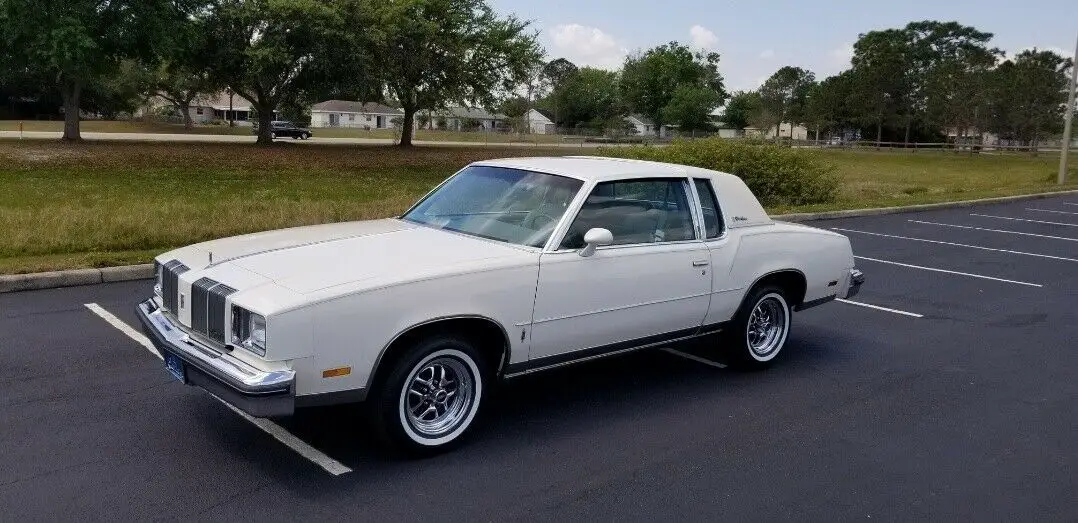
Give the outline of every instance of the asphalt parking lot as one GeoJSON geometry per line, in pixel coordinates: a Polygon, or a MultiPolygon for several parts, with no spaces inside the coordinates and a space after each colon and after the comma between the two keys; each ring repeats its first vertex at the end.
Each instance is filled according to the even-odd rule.
{"type": "Polygon", "coordinates": [[[507,382],[492,399],[479,430],[465,448],[418,462],[384,457],[368,437],[355,408],[325,408],[257,426],[197,389],[180,386],[124,326],[137,324],[132,307],[151,290],[146,281],[0,295],[0,503],[4,520],[316,520],[385,521],[432,519],[459,521],[544,520],[583,521],[646,520],[993,520],[1076,521],[1078,513],[1078,195],[919,213],[811,222],[849,235],[868,281],[853,303],[834,303],[798,314],[782,361],[767,372],[742,374],[726,370],[703,347],[689,355],[652,350],[596,361],[507,382]]]}

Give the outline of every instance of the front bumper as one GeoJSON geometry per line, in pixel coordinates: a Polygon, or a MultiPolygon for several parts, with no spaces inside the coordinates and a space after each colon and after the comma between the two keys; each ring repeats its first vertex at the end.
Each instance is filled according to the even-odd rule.
{"type": "Polygon", "coordinates": [[[184,363],[183,380],[185,384],[197,386],[252,416],[263,417],[292,415],[295,408],[295,372],[291,370],[265,371],[256,368],[234,357],[227,351],[220,350],[194,339],[185,332],[183,328],[171,320],[152,299],[138,304],[136,311],[145,333],[163,357],[166,352],[179,357],[184,363]]]}
{"type": "Polygon", "coordinates": [[[865,276],[862,271],[855,269],[850,269],[849,284],[848,290],[845,298],[848,299],[854,297],[859,291],[865,280],[865,276]]]}

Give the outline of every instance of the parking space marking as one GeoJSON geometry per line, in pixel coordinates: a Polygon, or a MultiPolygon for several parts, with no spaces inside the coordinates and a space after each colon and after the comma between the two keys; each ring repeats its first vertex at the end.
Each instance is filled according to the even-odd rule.
{"type": "Polygon", "coordinates": [[[1078,206],[1078,203],[1060,202],[1063,203],[1065,205],[1078,206]]]}
{"type": "Polygon", "coordinates": [[[1027,208],[1026,211],[1043,212],[1070,215],[1078,215],[1078,212],[1074,212],[1054,210],[1045,209],[1027,208]]]}
{"type": "MultiPolygon", "coordinates": [[[[298,438],[279,425],[268,419],[253,417],[226,402],[217,396],[210,393],[212,397],[246,420],[288,447],[298,454],[332,474],[338,476],[353,470],[331,458],[298,438]]],[[[85,307],[130,338],[147,349],[157,357],[163,359],[150,340],[145,336],[96,303],[87,303],[85,307]]]]}
{"type": "Polygon", "coordinates": [[[899,239],[961,247],[990,251],[1021,255],[1073,262],[1078,262],[1078,259],[1035,253],[993,248],[988,247],[926,239],[879,233],[841,228],[831,228],[835,231],[847,232],[899,239]]]}
{"type": "Polygon", "coordinates": [[[713,361],[697,356],[674,349],[670,348],[661,348],[662,351],[672,354],[694,361],[718,368],[722,369],[726,369],[727,365],[713,361]]]}
{"type": "Polygon", "coordinates": [[[1061,226],[1078,227],[1078,224],[1071,223],[1053,222],[1020,218],[999,216],[971,213],[970,216],[999,219],[1025,222],[1061,226]]]}
{"type": "Polygon", "coordinates": [[[956,228],[981,231],[1003,233],[1042,238],[1053,239],[1078,242],[1078,238],[1073,238],[1049,235],[994,229],[941,223],[915,220],[907,220],[914,223],[956,228]]]}
{"type": "Polygon", "coordinates": [[[916,318],[923,318],[923,315],[879,306],[840,298],[841,299],[836,299],[837,302],[883,311],[916,318]]]}
{"type": "Polygon", "coordinates": [[[1039,288],[1044,286],[1039,284],[1000,278],[989,276],[942,269],[909,264],[879,259],[861,256],[854,256],[854,258],[864,260],[881,263],[916,269],[962,276],[1014,284],[1039,288]]]}
{"type": "Polygon", "coordinates": [[[152,344],[150,340],[114,315],[95,303],[89,303],[84,306],[115,328],[119,330],[133,340],[141,345],[159,359],[163,359],[163,357],[152,344]]]}

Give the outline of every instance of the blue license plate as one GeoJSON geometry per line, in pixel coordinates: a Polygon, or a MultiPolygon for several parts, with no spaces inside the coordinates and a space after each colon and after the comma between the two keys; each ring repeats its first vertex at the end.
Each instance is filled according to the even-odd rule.
{"type": "Polygon", "coordinates": [[[164,360],[166,369],[178,380],[185,383],[185,370],[183,360],[174,354],[166,352],[164,354],[164,360]]]}

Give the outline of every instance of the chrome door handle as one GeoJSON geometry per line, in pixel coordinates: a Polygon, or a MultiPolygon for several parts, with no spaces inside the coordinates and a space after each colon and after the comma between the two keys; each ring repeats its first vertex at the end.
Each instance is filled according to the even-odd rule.
{"type": "Polygon", "coordinates": [[[693,267],[699,267],[706,266],[710,263],[709,262],[705,260],[698,260],[692,262],[693,267]]]}

